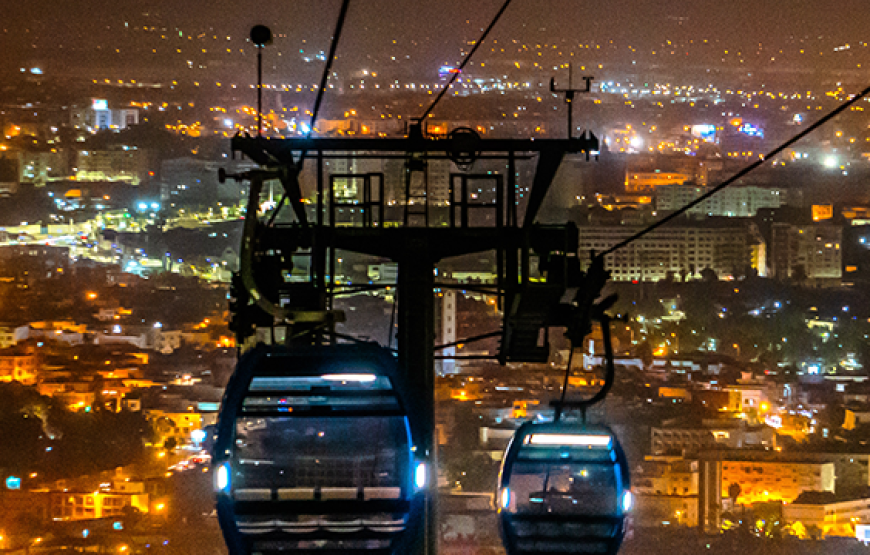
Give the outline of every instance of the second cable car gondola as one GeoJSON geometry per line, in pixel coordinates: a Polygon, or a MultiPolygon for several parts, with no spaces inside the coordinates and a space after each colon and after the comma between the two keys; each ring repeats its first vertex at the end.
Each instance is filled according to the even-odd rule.
{"type": "Polygon", "coordinates": [[[213,461],[219,522],[231,555],[285,551],[323,554],[352,552],[385,554],[402,552],[413,528],[419,525],[426,474],[425,462],[416,460],[403,388],[392,354],[376,346],[344,345],[284,348],[260,345],[241,358],[227,388],[220,412],[213,461]]]}
{"type": "Polygon", "coordinates": [[[506,452],[499,480],[498,500],[500,529],[508,555],[600,553],[613,555],[618,551],[624,535],[626,517],[632,505],[627,461],[615,434],[607,428],[564,422],[526,423],[518,429],[506,452]]]}

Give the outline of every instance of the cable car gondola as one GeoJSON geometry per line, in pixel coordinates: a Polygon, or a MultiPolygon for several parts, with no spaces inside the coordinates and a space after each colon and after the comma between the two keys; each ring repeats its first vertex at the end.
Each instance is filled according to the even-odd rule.
{"type": "Polygon", "coordinates": [[[573,321],[568,321],[566,335],[572,343],[560,400],[550,402],[555,409],[554,422],[527,422],[518,429],[506,450],[499,478],[498,499],[500,532],[508,555],[540,555],[589,553],[615,555],[621,545],[625,530],[625,519],[632,505],[628,462],[616,435],[606,426],[586,426],[586,412],[589,407],[605,399],[615,380],[615,368],[610,328],[610,317],[604,312],[616,301],[613,295],[595,303],[608,277],[601,259],[595,259],[586,276],[586,286],[578,290],[573,321]],[[575,347],[590,330],[593,318],[601,324],[606,363],[604,385],[596,394],[586,400],[567,400],[567,392],[575,347]],[[561,419],[565,409],[580,409],[580,421],[565,421],[561,419]]]}
{"type": "Polygon", "coordinates": [[[402,552],[413,528],[419,525],[426,477],[425,463],[415,459],[404,391],[392,353],[376,346],[360,345],[307,346],[288,348],[259,345],[241,358],[227,388],[220,411],[213,460],[219,522],[231,555],[291,550],[297,553],[361,552],[384,554],[402,552]]]}
{"type": "Polygon", "coordinates": [[[590,427],[567,422],[535,423],[529,422],[519,428],[507,449],[500,474],[498,496],[500,529],[508,555],[593,553],[614,554],[618,551],[624,534],[624,520],[633,505],[627,461],[615,434],[606,427],[590,427]]]}

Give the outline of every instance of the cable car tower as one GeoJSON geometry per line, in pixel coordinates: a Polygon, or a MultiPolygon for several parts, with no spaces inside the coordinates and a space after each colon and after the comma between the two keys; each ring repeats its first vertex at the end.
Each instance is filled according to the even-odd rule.
{"type": "MultiPolygon", "coordinates": [[[[335,326],[344,316],[332,306],[335,295],[385,286],[348,287],[337,280],[338,252],[345,251],[390,260],[398,265],[397,296],[397,363],[407,389],[411,441],[418,460],[426,462],[424,523],[409,553],[433,555],[437,553],[436,448],[434,433],[435,287],[468,287],[435,282],[435,264],[448,258],[490,251],[496,253],[497,283],[488,292],[497,297],[503,318],[499,362],[546,362],[548,354],[547,331],[551,325],[586,330],[592,305],[607,278],[583,274],[577,251],[578,230],[573,224],[539,225],[535,220],[562,160],[569,154],[597,155],[600,141],[591,132],[562,139],[490,139],[469,128],[457,128],[443,136],[429,136],[423,123],[417,123],[404,136],[389,138],[307,137],[279,139],[260,135],[237,134],[231,141],[232,151],[253,160],[259,168],[234,176],[222,171],[219,178],[250,182],[239,271],[231,286],[232,325],[240,351],[264,342],[282,350],[338,345],[342,341],[360,342],[335,332],[335,326]],[[403,167],[402,191],[385,191],[386,171],[332,171],[334,160],[358,159],[403,167]],[[434,163],[450,165],[448,201],[436,203],[431,196],[431,167],[434,163]],[[265,182],[279,180],[284,196],[270,215],[262,220],[257,216],[265,182]],[[472,185],[483,182],[492,194],[482,200],[472,185]],[[560,302],[569,287],[581,291],[572,303],[560,302]],[[475,172],[475,164],[496,164],[504,170],[475,172]],[[351,197],[339,188],[352,181],[358,185],[351,197]],[[531,178],[519,180],[518,165],[530,168],[531,178]],[[301,177],[314,186],[304,197],[301,177]],[[288,202],[291,210],[288,219],[279,217],[288,202]]],[[[335,35],[320,90],[324,89],[339,32],[335,35]]],[[[268,36],[259,28],[255,42],[260,50],[266,45],[268,36]]],[[[339,30],[348,6],[345,0],[339,19],[339,30]]],[[[320,96],[313,112],[316,119],[320,96]]],[[[228,388],[225,403],[233,394],[228,388]]]]}
{"type": "MultiPolygon", "coordinates": [[[[232,325],[240,349],[255,346],[240,362],[225,394],[217,444],[224,446],[215,480],[224,515],[244,517],[221,528],[277,535],[290,532],[303,541],[298,553],[396,552],[432,555],[437,554],[436,455],[434,437],[434,288],[452,285],[434,282],[434,266],[443,259],[488,251],[496,252],[497,282],[487,293],[497,296],[504,316],[498,359],[503,362],[541,362],[547,359],[547,329],[562,326],[574,347],[590,330],[593,319],[602,325],[607,363],[606,387],[586,401],[566,401],[570,359],[554,423],[523,425],[508,450],[499,483],[501,525],[509,555],[594,552],[612,554],[618,551],[631,503],[627,465],[616,436],[606,427],[586,427],[585,408],[605,397],[615,374],[607,311],[614,299],[598,300],[608,277],[603,258],[682,214],[760,166],[869,94],[869,86],[792,138],[692,202],[597,255],[584,274],[577,252],[577,228],[571,224],[540,226],[535,219],[564,156],[574,153],[598,153],[598,138],[586,132],[575,138],[570,105],[575,92],[589,92],[591,77],[583,89],[557,89],[551,80],[551,92],[564,92],[568,110],[567,139],[488,139],[465,127],[440,136],[428,136],[424,122],[510,3],[506,2],[425,114],[399,138],[274,138],[262,136],[261,80],[258,84],[257,136],[236,135],[231,147],[260,166],[243,174],[219,176],[251,182],[239,270],[231,286],[232,325]],[[349,349],[340,341],[361,343],[334,330],[343,313],[332,309],[335,296],[382,286],[347,287],[337,281],[337,254],[340,250],[386,259],[398,264],[398,361],[372,344],[349,349]],[[297,477],[276,488],[273,467],[245,474],[243,465],[273,464],[279,439],[315,460],[330,446],[354,452],[357,459],[371,461],[365,472],[337,472],[344,484],[326,487],[297,477]],[[358,159],[398,162],[403,170],[401,193],[386,190],[387,171],[332,171],[332,161],[358,159]],[[306,413],[348,441],[300,442],[298,424],[306,413]],[[342,424],[335,410],[379,420],[381,441],[368,442],[352,437],[360,422],[342,424]],[[451,163],[448,202],[435,203],[430,185],[433,163],[451,163]],[[285,193],[265,223],[258,218],[260,192],[269,180],[279,181],[285,193]],[[559,420],[565,408],[584,410],[580,425],[559,420]],[[482,200],[473,190],[473,181],[487,181],[493,198],[482,200]],[[270,420],[280,420],[287,437],[263,433],[270,420]],[[534,165],[533,178],[518,180],[518,164],[534,165]],[[359,184],[355,194],[335,194],[349,180],[359,184]],[[326,548],[321,532],[346,537],[326,548]],[[483,162],[499,164],[499,171],[474,171],[483,162]],[[287,201],[293,210],[291,219],[277,218],[287,201]],[[314,190],[304,196],[300,176],[307,177],[314,190]],[[567,290],[577,291],[570,302],[563,302],[567,290]],[[420,526],[410,520],[420,512],[420,526]],[[364,473],[368,482],[355,482],[364,473]],[[488,213],[482,220],[471,214],[488,213]]],[[[311,118],[313,129],[349,1],[344,0],[311,118]]],[[[226,538],[232,555],[281,551],[284,547],[256,546],[252,539],[226,538]]],[[[271,31],[258,25],[250,37],[258,49],[258,80],[263,48],[271,41],[271,31]]],[[[287,465],[299,462],[278,448],[287,465]]]]}

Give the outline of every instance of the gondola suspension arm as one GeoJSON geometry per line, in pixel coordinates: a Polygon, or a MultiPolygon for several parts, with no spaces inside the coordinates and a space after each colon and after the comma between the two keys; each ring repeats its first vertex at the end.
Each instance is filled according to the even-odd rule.
{"type": "Polygon", "coordinates": [[[571,343],[571,347],[560,399],[549,404],[555,408],[554,421],[559,422],[565,408],[581,410],[585,424],[587,408],[603,400],[612,388],[615,377],[615,366],[610,323],[611,319],[607,312],[617,300],[616,295],[611,295],[595,303],[610,275],[604,268],[603,257],[595,257],[582,285],[575,297],[575,302],[569,310],[566,335],[571,343]],[[588,399],[572,401],[567,401],[567,392],[574,353],[578,347],[582,346],[582,341],[592,330],[592,321],[598,322],[601,327],[605,353],[605,371],[604,384],[597,393],[588,399]]]}

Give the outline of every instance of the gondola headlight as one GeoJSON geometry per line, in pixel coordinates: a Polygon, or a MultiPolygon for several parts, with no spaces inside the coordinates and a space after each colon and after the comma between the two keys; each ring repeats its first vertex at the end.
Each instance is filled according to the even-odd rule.
{"type": "Polygon", "coordinates": [[[227,461],[220,464],[217,468],[215,472],[214,486],[217,493],[224,494],[228,493],[230,489],[230,463],[227,461]]]}
{"type": "Polygon", "coordinates": [[[610,448],[612,440],[610,436],[593,434],[564,434],[536,433],[529,436],[526,442],[531,445],[556,446],[572,446],[599,447],[610,448]]]}
{"type": "Polygon", "coordinates": [[[510,504],[510,497],[511,495],[509,487],[505,487],[501,489],[500,498],[500,507],[503,509],[507,509],[510,504]]]}
{"type": "Polygon", "coordinates": [[[328,381],[352,382],[363,383],[369,383],[373,382],[378,378],[374,374],[366,373],[343,373],[339,374],[325,374],[321,376],[322,379],[328,381]]]}
{"type": "Polygon", "coordinates": [[[414,479],[414,483],[416,491],[421,491],[426,487],[428,479],[427,473],[428,469],[426,462],[418,461],[415,466],[414,479]]]}
{"type": "Polygon", "coordinates": [[[623,513],[629,512],[633,506],[633,494],[629,491],[625,491],[622,497],[622,507],[623,513]]]}

